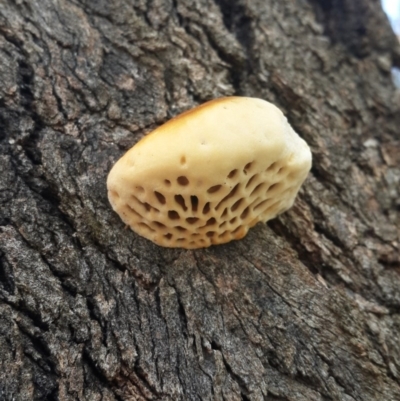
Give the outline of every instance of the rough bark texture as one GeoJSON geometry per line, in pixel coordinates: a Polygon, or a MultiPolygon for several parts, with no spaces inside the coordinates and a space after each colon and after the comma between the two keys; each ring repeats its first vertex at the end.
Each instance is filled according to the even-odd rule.
{"type": "Polygon", "coordinates": [[[399,258],[400,194],[400,99],[391,82],[390,66],[400,66],[400,49],[377,0],[307,0],[289,1],[259,0],[57,0],[1,0],[0,13],[0,400],[196,400],[255,401],[400,400],[400,267],[399,258]],[[311,145],[314,159],[312,171],[292,210],[266,225],[257,225],[244,240],[196,251],[160,248],[126,229],[107,201],[105,181],[112,164],[142,136],[179,112],[212,98],[233,94],[259,97],[272,101],[284,111],[297,132],[311,145]]]}

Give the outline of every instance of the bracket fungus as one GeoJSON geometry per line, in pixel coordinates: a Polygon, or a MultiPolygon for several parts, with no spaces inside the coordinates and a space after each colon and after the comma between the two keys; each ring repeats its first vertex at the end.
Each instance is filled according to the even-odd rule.
{"type": "Polygon", "coordinates": [[[290,208],[311,167],[311,153],[307,143],[296,134],[280,110],[272,104],[260,99],[244,97],[226,97],[207,102],[172,119],[142,139],[134,146],[114,165],[107,179],[108,195],[112,207],[132,230],[158,244],[166,247],[199,248],[243,238],[251,227],[260,222],[265,222],[290,208]]]}

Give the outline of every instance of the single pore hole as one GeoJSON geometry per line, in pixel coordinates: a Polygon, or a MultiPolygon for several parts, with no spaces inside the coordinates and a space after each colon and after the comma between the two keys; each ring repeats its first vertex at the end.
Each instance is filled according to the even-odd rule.
{"type": "Polygon", "coordinates": [[[239,170],[235,169],[233,170],[229,173],[228,178],[232,179],[233,178],[235,177],[238,171],[239,170]]]}
{"type": "Polygon", "coordinates": [[[156,191],[154,191],[154,193],[157,199],[160,203],[164,205],[166,203],[166,199],[165,199],[164,195],[163,195],[160,193],[156,191]]]}
{"type": "Polygon", "coordinates": [[[182,195],[175,195],[174,198],[177,204],[185,211],[187,210],[187,209],[184,198],[183,199],[182,195]]]}
{"type": "Polygon", "coordinates": [[[211,194],[212,193],[214,193],[220,190],[222,186],[223,185],[216,185],[211,187],[206,191],[211,194]]]}
{"type": "Polygon", "coordinates": [[[254,209],[256,211],[261,208],[268,203],[269,199],[265,200],[264,200],[255,206],[254,209]]]}
{"type": "Polygon", "coordinates": [[[154,221],[153,224],[159,228],[164,228],[167,227],[163,224],[157,221],[154,221]]]}
{"type": "Polygon", "coordinates": [[[155,208],[146,202],[144,202],[142,203],[146,210],[146,211],[150,212],[149,211],[153,210],[157,212],[159,212],[159,210],[155,208]]]}
{"type": "Polygon", "coordinates": [[[159,210],[155,208],[146,202],[142,202],[137,198],[133,195],[131,195],[131,199],[136,205],[137,206],[144,207],[147,212],[153,211],[158,212],[159,212],[159,210]]]}
{"type": "Polygon", "coordinates": [[[199,219],[195,217],[188,217],[190,218],[186,218],[186,221],[190,224],[195,224],[199,219]]]}
{"type": "Polygon", "coordinates": [[[115,198],[116,200],[119,199],[120,196],[119,195],[117,191],[110,190],[109,193],[111,198],[115,198]]]}
{"type": "Polygon", "coordinates": [[[240,206],[243,201],[243,199],[239,199],[239,200],[235,202],[233,206],[231,207],[231,211],[233,212],[240,206]]]}
{"type": "Polygon", "coordinates": [[[231,191],[228,195],[225,196],[217,206],[216,209],[218,210],[221,205],[230,198],[234,196],[236,193],[240,184],[238,183],[231,191]]]}
{"type": "Polygon", "coordinates": [[[172,238],[172,234],[170,233],[166,234],[165,233],[164,237],[169,240],[172,238]]]}
{"type": "Polygon", "coordinates": [[[144,192],[144,188],[140,186],[136,186],[136,191],[139,193],[143,193],[144,192]]]}
{"type": "Polygon", "coordinates": [[[130,212],[136,216],[140,218],[143,218],[143,216],[142,216],[133,208],[129,205],[128,204],[126,205],[130,212]]]}
{"type": "Polygon", "coordinates": [[[248,216],[250,209],[249,207],[246,207],[243,211],[240,217],[241,219],[245,219],[248,216]]]}
{"type": "Polygon", "coordinates": [[[221,238],[225,236],[228,232],[226,229],[223,233],[219,234],[220,239],[221,238]]]}
{"type": "Polygon", "coordinates": [[[170,210],[169,212],[168,210],[168,216],[171,220],[175,220],[180,219],[180,218],[179,214],[175,211],[174,210],[170,210]]]}
{"type": "Polygon", "coordinates": [[[177,178],[178,185],[179,184],[183,186],[185,186],[189,184],[189,181],[187,177],[185,176],[181,176],[177,178]]]}
{"type": "Polygon", "coordinates": [[[245,187],[246,188],[247,188],[258,178],[258,174],[256,174],[252,176],[247,183],[245,187]]]}
{"type": "Polygon", "coordinates": [[[212,237],[216,234],[215,233],[214,231],[208,231],[206,234],[206,236],[211,238],[212,237]]]}
{"type": "Polygon", "coordinates": [[[197,196],[192,196],[190,197],[191,203],[192,211],[196,212],[198,208],[198,204],[199,202],[197,196]]]}
{"type": "Polygon", "coordinates": [[[250,195],[251,197],[254,194],[258,194],[263,186],[264,186],[264,183],[261,183],[257,185],[253,190],[250,195]]]}
{"type": "Polygon", "coordinates": [[[232,234],[235,234],[239,232],[239,230],[241,230],[243,226],[239,225],[236,229],[232,231],[232,234]]]}
{"type": "Polygon", "coordinates": [[[237,218],[235,217],[232,219],[231,219],[229,223],[232,224],[234,224],[236,222],[237,218]]]}
{"type": "Polygon", "coordinates": [[[244,171],[245,174],[247,174],[247,172],[251,169],[252,165],[253,162],[250,162],[246,164],[243,171],[244,171]]]}
{"type": "Polygon", "coordinates": [[[210,202],[207,202],[204,206],[203,210],[203,214],[207,214],[210,210],[210,202]]]}
{"type": "Polygon", "coordinates": [[[269,187],[267,191],[268,192],[270,192],[275,189],[278,188],[279,184],[280,183],[275,183],[269,187]]]}
{"type": "Polygon", "coordinates": [[[216,219],[215,218],[211,218],[206,222],[205,226],[210,226],[215,224],[216,223],[216,219]]]}
{"type": "Polygon", "coordinates": [[[221,218],[222,218],[226,217],[228,212],[228,208],[225,208],[221,216],[221,218]]]}
{"type": "Polygon", "coordinates": [[[142,222],[138,223],[138,226],[152,232],[154,232],[154,230],[146,224],[142,222]]]}
{"type": "Polygon", "coordinates": [[[164,180],[165,185],[170,186],[171,185],[171,181],[167,179],[164,180]]]}
{"type": "Polygon", "coordinates": [[[274,203],[273,204],[268,206],[266,209],[261,212],[262,214],[269,213],[274,213],[275,211],[275,215],[279,213],[276,212],[277,205],[278,207],[281,201],[278,201],[274,203]]]}
{"type": "Polygon", "coordinates": [[[284,167],[280,167],[277,173],[280,174],[285,172],[286,170],[286,168],[284,167]]]}
{"type": "Polygon", "coordinates": [[[186,164],[186,157],[185,156],[181,156],[180,163],[182,165],[186,164]]]}
{"type": "Polygon", "coordinates": [[[183,232],[188,231],[183,227],[179,226],[175,226],[175,230],[176,228],[179,232],[183,232]]]}

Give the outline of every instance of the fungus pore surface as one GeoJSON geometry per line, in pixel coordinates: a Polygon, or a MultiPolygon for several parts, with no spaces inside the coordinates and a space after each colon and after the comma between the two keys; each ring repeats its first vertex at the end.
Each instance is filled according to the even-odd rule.
{"type": "Polygon", "coordinates": [[[138,142],[114,165],[107,179],[108,195],[112,207],[132,230],[164,247],[199,248],[243,238],[251,227],[258,222],[265,222],[290,208],[311,167],[311,152],[305,141],[295,133],[280,110],[270,103],[260,99],[243,97],[229,97],[213,100],[180,115],[164,124],[138,142]]]}

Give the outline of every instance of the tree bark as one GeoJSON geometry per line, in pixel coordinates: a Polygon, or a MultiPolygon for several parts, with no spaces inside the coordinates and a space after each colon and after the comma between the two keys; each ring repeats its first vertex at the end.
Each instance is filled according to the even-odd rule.
{"type": "Polygon", "coordinates": [[[123,400],[328,401],[400,400],[400,265],[399,254],[400,210],[400,97],[391,80],[391,66],[400,67],[400,47],[377,0],[274,1],[270,0],[100,0],[1,0],[0,13],[0,400],[123,400]],[[195,251],[160,248],[126,228],[107,202],[106,177],[113,163],[145,134],[178,113],[210,99],[233,94],[267,99],[281,108],[296,131],[311,145],[314,166],[292,209],[266,225],[258,224],[243,240],[195,251]]]}

